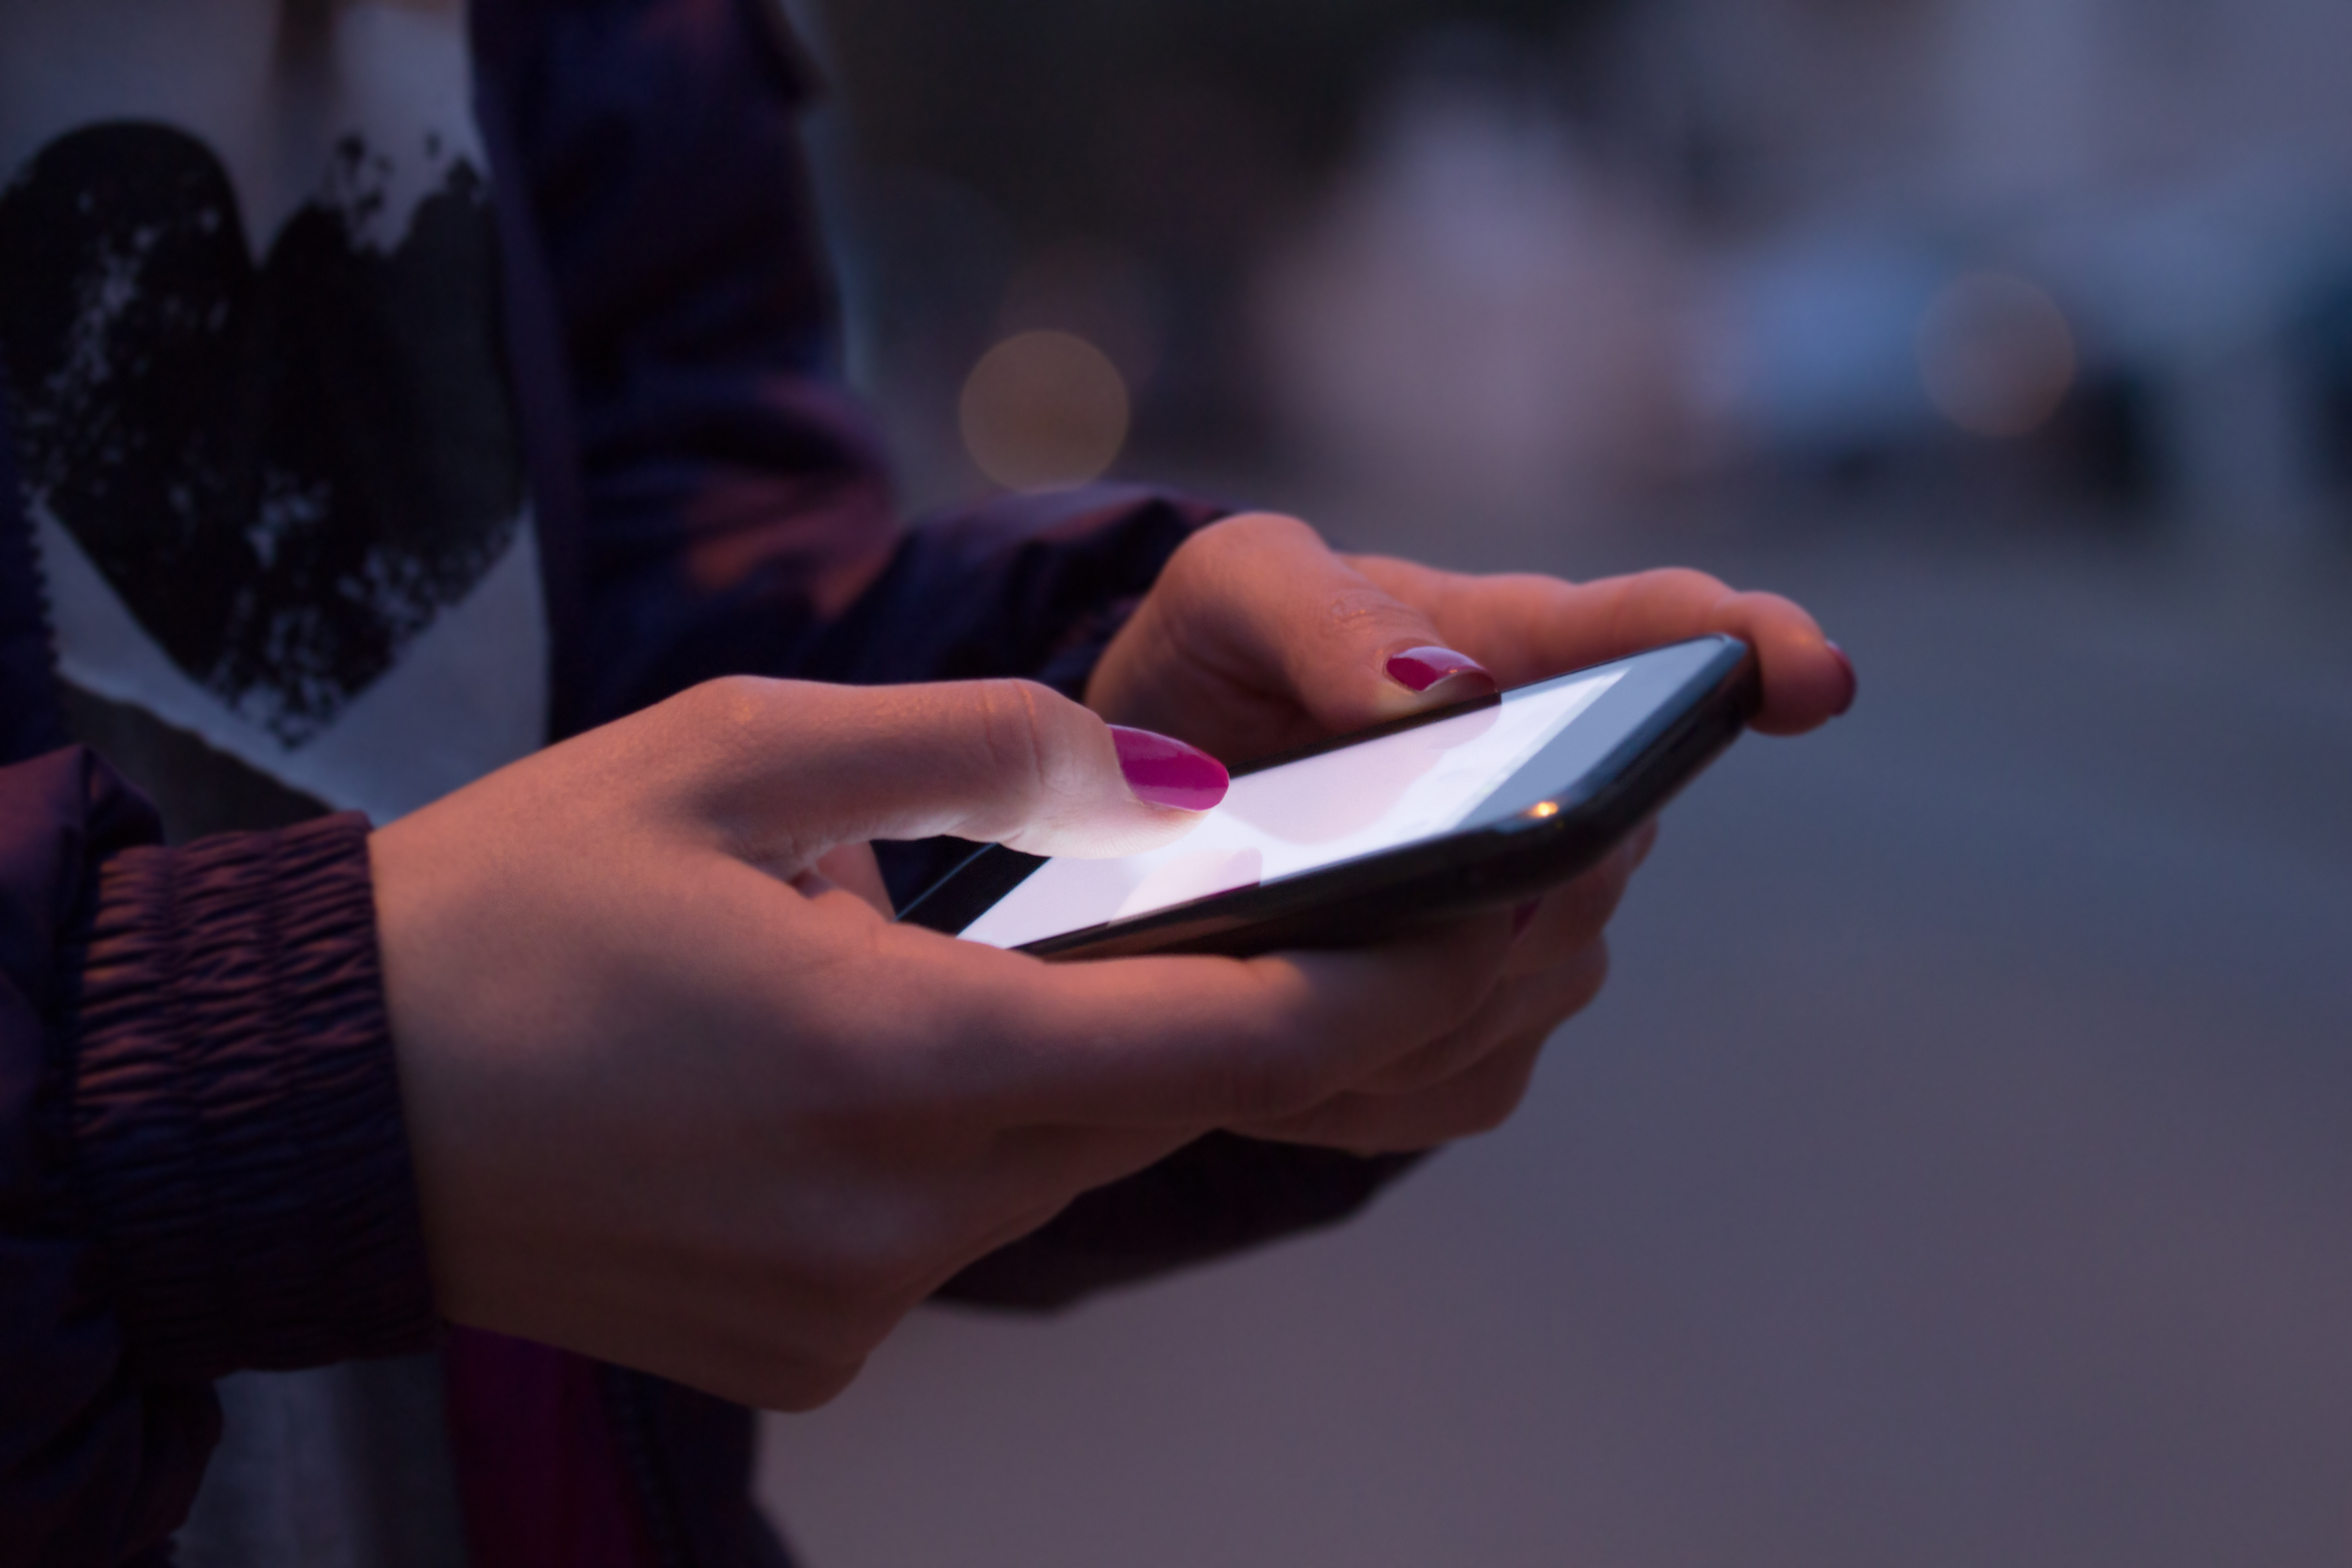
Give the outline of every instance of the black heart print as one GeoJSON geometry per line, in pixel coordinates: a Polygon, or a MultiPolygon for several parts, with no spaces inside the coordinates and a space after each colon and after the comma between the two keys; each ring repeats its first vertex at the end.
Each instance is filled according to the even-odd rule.
{"type": "Polygon", "coordinates": [[[488,188],[469,164],[453,160],[394,248],[367,242],[367,224],[381,215],[389,167],[355,140],[339,144],[327,195],[295,212],[256,267],[228,174],[205,142],[161,123],[107,122],[78,130],[46,145],[0,195],[0,339],[15,402],[23,484],[79,542],[131,613],[182,669],[290,746],[310,739],[387,668],[442,610],[461,600],[510,544],[524,491],[519,437],[500,345],[498,256],[488,188]]]}

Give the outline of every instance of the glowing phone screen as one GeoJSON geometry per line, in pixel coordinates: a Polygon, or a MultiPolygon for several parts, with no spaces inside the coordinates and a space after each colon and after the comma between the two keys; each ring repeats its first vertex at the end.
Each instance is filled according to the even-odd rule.
{"type": "Polygon", "coordinates": [[[1147,853],[1110,859],[1056,858],[1047,861],[960,933],[967,939],[1006,949],[1098,924],[1137,917],[1205,897],[1306,873],[1450,832],[1566,729],[1625,673],[1622,668],[1506,694],[1498,704],[1238,777],[1227,796],[1181,839],[1147,853]]]}

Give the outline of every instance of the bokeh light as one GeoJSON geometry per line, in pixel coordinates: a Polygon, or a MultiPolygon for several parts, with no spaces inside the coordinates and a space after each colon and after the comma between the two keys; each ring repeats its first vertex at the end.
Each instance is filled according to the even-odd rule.
{"type": "Polygon", "coordinates": [[[1995,272],[1963,275],[1940,293],[1925,314],[1918,335],[1920,367],[1926,392],[1937,407],[1961,429],[1988,437],[2014,437],[2039,428],[2055,413],[2074,379],[2077,359],[2074,337],[2063,310],[2046,290],[2021,278],[1995,272]]]}
{"type": "Polygon", "coordinates": [[[1114,463],[1127,438],[1130,405],[1125,382],[1108,357],[1087,340],[1064,331],[1035,331],[1018,333],[994,345],[973,365],[960,399],[960,425],[967,452],[984,475],[1008,489],[1029,490],[1072,486],[1097,478],[1114,463]]]}

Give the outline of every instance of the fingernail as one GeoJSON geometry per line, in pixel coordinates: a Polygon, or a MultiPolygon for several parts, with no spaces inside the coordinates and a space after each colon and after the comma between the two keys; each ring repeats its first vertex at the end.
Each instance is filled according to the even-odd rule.
{"type": "Polygon", "coordinates": [[[1851,659],[1834,641],[1827,641],[1825,646],[1837,663],[1844,677],[1845,693],[1843,700],[1834,710],[1832,716],[1842,716],[1852,708],[1858,694],[1858,678],[1851,659]]]}
{"type": "Polygon", "coordinates": [[[1149,731],[1115,725],[1109,726],[1122,773],[1133,795],[1148,804],[1202,812],[1217,805],[1225,796],[1230,782],[1228,772],[1215,758],[1178,740],[1149,731]]]}
{"type": "Polygon", "coordinates": [[[1459,695],[1465,698],[1491,693],[1499,688],[1490,673],[1473,658],[1452,649],[1433,646],[1411,648],[1391,656],[1384,666],[1388,677],[1415,694],[1424,694],[1442,682],[1454,681],[1460,686],[1459,695]]]}
{"type": "Polygon", "coordinates": [[[1512,917],[1512,935],[1514,940],[1524,934],[1535,918],[1541,905],[1540,899],[1528,901],[1515,908],[1512,917]]]}

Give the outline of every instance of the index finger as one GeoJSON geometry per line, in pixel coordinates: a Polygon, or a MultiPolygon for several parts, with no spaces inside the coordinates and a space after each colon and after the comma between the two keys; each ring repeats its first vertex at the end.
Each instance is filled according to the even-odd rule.
{"type": "Polygon", "coordinates": [[[1483,661],[1507,686],[1629,656],[1651,647],[1715,632],[1738,637],[1755,650],[1763,678],[1763,704],[1752,726],[1764,733],[1788,734],[1811,730],[1850,707],[1855,689],[1851,666],[1805,610],[1776,594],[1736,591],[1710,574],[1685,568],[1663,569],[1577,584],[1533,574],[1472,577],[1386,557],[1360,557],[1352,563],[1388,593],[1421,605],[1451,644],[1483,661]]]}

